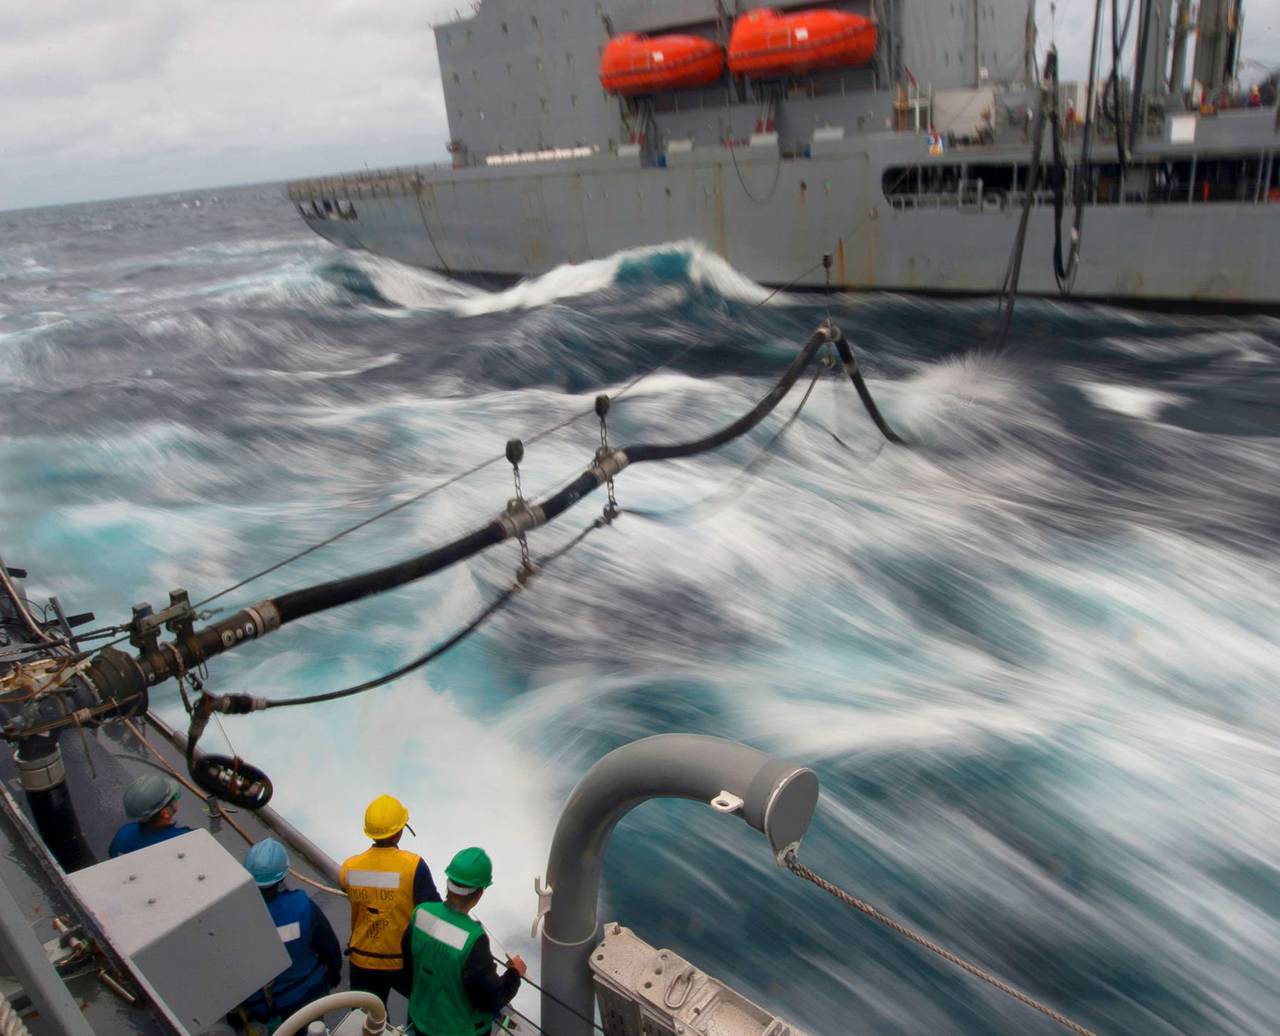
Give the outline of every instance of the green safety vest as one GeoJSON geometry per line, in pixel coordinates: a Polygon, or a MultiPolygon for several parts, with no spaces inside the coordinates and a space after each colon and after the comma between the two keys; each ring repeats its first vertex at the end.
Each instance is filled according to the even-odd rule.
{"type": "Polygon", "coordinates": [[[449,909],[443,902],[419,904],[410,920],[412,986],[408,1012],[415,1029],[425,1036],[488,1036],[495,1018],[491,1012],[475,1010],[463,989],[462,973],[464,965],[483,929],[481,925],[464,914],[449,909]]]}

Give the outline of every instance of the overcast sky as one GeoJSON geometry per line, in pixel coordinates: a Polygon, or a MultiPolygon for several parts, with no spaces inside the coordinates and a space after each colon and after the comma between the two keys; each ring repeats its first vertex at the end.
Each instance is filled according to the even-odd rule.
{"type": "MultiPolygon", "coordinates": [[[[447,135],[431,24],[467,7],[467,0],[44,0],[35,2],[0,2],[0,209],[266,180],[419,161],[444,161],[447,135]]],[[[1091,0],[1058,0],[1056,24],[1065,77],[1084,76],[1091,0]]],[[[1280,65],[1280,0],[1247,0],[1245,57],[1280,65]]],[[[1039,0],[1042,40],[1050,35],[1049,1],[1039,0]]]]}

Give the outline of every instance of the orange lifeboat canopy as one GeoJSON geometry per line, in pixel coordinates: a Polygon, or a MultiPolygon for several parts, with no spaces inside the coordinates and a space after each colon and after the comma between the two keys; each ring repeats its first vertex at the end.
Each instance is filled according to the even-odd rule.
{"type": "Polygon", "coordinates": [[[629,96],[700,87],[715,83],[723,75],[724,59],[722,48],[714,41],[691,35],[668,35],[651,37],[637,34],[625,34],[609,39],[602,54],[599,76],[604,91],[629,96]]]}
{"type": "Polygon", "coordinates": [[[872,19],[838,10],[824,9],[784,14],[772,9],[750,11],[736,20],[729,43],[728,64],[733,75],[754,78],[777,78],[831,68],[862,66],[873,61],[877,42],[877,23],[872,19]]]}

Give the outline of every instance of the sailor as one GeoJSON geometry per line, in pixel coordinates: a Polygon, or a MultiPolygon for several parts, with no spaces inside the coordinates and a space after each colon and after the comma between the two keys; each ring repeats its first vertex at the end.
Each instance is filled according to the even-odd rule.
{"type": "Polygon", "coordinates": [[[492,864],[485,850],[473,846],[456,853],[446,870],[447,896],[443,903],[429,903],[416,908],[401,945],[412,983],[409,1005],[409,1031],[424,1036],[487,1036],[493,1026],[496,1014],[516,996],[527,967],[519,955],[507,959],[505,972],[499,976],[484,928],[469,915],[492,882],[492,864]]]}
{"type": "Polygon", "coordinates": [[[420,903],[439,902],[440,896],[424,859],[398,847],[403,831],[408,825],[409,813],[405,806],[391,795],[381,795],[370,803],[364,816],[364,832],[374,843],[368,850],[348,859],[340,869],[340,884],[348,896],[351,908],[350,967],[350,985],[353,990],[371,992],[386,1001],[392,988],[409,996],[408,979],[403,970],[401,940],[413,909],[420,903]]]}
{"type": "Polygon", "coordinates": [[[275,839],[266,838],[250,847],[244,859],[244,866],[260,890],[280,938],[289,954],[290,962],[287,968],[227,1015],[227,1022],[236,1030],[248,1029],[250,1022],[265,1023],[270,1031],[300,1008],[331,991],[341,979],[342,963],[341,947],[329,921],[315,903],[303,891],[285,889],[283,884],[291,864],[285,848],[275,839]]]}
{"type": "Polygon", "coordinates": [[[191,827],[176,825],[176,801],[182,792],[176,781],[159,773],[148,773],[137,778],[128,786],[123,797],[124,810],[129,819],[116,833],[109,846],[109,856],[114,858],[178,836],[192,831],[191,827]]]}

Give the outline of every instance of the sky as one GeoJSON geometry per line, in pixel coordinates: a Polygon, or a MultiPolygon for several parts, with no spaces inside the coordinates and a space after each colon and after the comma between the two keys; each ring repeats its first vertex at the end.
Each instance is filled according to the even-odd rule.
{"type": "MultiPolygon", "coordinates": [[[[468,8],[467,0],[88,0],[0,3],[0,209],[273,180],[415,162],[446,161],[447,134],[432,25],[468,8]]],[[[1091,0],[1058,0],[1055,25],[1065,78],[1085,77],[1091,0]]],[[[1245,57],[1280,66],[1280,0],[1247,0],[1245,57]]],[[[1049,0],[1038,0],[1042,40],[1050,35],[1049,0]]]]}

